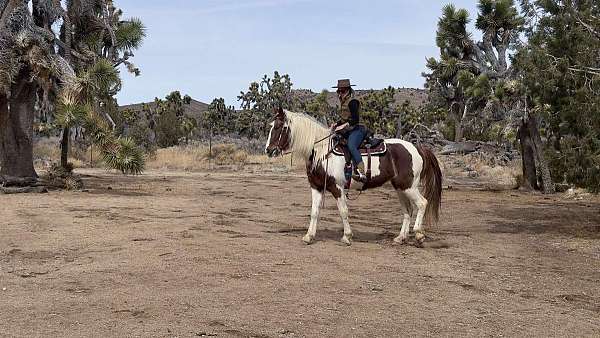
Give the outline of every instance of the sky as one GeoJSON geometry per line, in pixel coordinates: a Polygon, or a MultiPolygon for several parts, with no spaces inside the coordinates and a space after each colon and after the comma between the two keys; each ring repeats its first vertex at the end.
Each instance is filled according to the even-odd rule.
{"type": "Polygon", "coordinates": [[[139,17],[147,27],[147,36],[142,47],[136,52],[133,61],[142,71],[141,76],[135,77],[123,70],[124,87],[118,96],[120,104],[145,102],[177,90],[198,100],[209,103],[216,97],[223,97],[228,105],[240,106],[236,96],[253,81],[257,81],[265,74],[272,75],[274,71],[290,75],[295,88],[311,89],[316,92],[332,87],[341,78],[350,78],[360,89],[383,88],[388,86],[422,88],[424,81],[420,74],[425,70],[425,58],[440,55],[435,43],[435,31],[442,7],[451,2],[475,15],[476,1],[457,0],[197,0],[116,0],[116,5],[124,10],[124,17],[139,17]]]}

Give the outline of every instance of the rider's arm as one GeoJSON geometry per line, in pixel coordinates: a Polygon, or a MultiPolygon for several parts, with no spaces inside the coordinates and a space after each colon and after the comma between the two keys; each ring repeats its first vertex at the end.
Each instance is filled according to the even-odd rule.
{"type": "Polygon", "coordinates": [[[349,102],[349,108],[351,115],[351,116],[348,122],[349,122],[350,126],[354,126],[358,124],[359,122],[359,115],[360,103],[358,100],[354,99],[349,102]]]}

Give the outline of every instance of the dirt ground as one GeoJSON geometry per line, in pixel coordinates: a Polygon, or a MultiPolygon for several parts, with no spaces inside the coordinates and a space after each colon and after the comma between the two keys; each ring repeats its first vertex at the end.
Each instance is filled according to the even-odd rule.
{"type": "Polygon", "coordinates": [[[341,246],[342,227],[333,199],[327,199],[314,246],[305,246],[301,240],[309,220],[311,194],[302,174],[150,172],[140,177],[125,177],[100,171],[85,170],[86,192],[53,192],[43,195],[0,195],[0,337],[185,337],[204,336],[237,337],[501,336],[600,336],[600,200],[594,198],[577,201],[558,195],[550,197],[514,191],[496,192],[481,191],[453,182],[453,189],[444,191],[442,223],[428,230],[432,243],[446,243],[448,248],[423,248],[392,245],[392,238],[398,234],[400,217],[394,192],[386,188],[364,194],[349,205],[356,240],[352,247],[341,246]]]}

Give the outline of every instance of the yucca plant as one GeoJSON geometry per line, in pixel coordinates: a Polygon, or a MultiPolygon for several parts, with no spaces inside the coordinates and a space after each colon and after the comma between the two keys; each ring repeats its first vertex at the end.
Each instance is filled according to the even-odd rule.
{"type": "Polygon", "coordinates": [[[63,129],[63,139],[61,157],[61,166],[68,166],[67,160],[68,150],[68,135],[70,128],[82,126],[93,142],[99,146],[104,160],[108,168],[118,170],[125,174],[139,174],[143,172],[145,163],[143,151],[130,139],[117,138],[113,132],[112,120],[99,116],[98,111],[97,98],[107,96],[112,88],[120,85],[120,79],[116,70],[107,60],[101,59],[90,68],[82,72],[68,84],[64,88],[59,100],[56,115],[56,121],[63,129]]]}
{"type": "Polygon", "coordinates": [[[114,143],[108,144],[102,148],[103,158],[104,162],[112,169],[118,170],[125,174],[131,174],[136,175],[141,174],[145,165],[145,158],[143,153],[131,138],[117,138],[114,143]]]}
{"type": "Polygon", "coordinates": [[[56,123],[60,126],[64,128],[72,128],[82,124],[92,109],[90,105],[85,103],[81,103],[72,96],[67,94],[59,99],[55,115],[56,123]]]}

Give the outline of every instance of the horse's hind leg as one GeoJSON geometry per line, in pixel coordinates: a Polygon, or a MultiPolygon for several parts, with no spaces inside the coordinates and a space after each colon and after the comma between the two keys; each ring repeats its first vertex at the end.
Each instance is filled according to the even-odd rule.
{"type": "Polygon", "coordinates": [[[410,223],[412,214],[412,205],[410,200],[405,193],[401,190],[397,190],[399,198],[403,221],[401,230],[399,235],[394,240],[394,242],[401,244],[405,243],[408,239],[410,227],[410,223]]]}
{"type": "Polygon", "coordinates": [[[411,188],[406,190],[406,194],[409,199],[416,205],[417,209],[417,215],[414,226],[415,238],[417,242],[421,242],[424,240],[425,236],[423,229],[423,220],[427,206],[427,200],[423,197],[418,188],[411,188]]]}
{"type": "Polygon", "coordinates": [[[303,238],[303,241],[307,244],[311,244],[316,236],[316,232],[317,226],[323,195],[323,193],[315,189],[312,189],[312,201],[311,218],[309,227],[307,233],[303,238]]]}
{"type": "MultiPolygon", "coordinates": [[[[340,197],[336,199],[338,208],[344,227],[344,235],[340,241],[348,245],[351,245],[352,241],[353,234],[349,223],[348,216],[349,213],[348,210],[345,194],[342,193],[340,197]]],[[[337,187],[342,191],[344,190],[340,187],[337,187]]]]}

